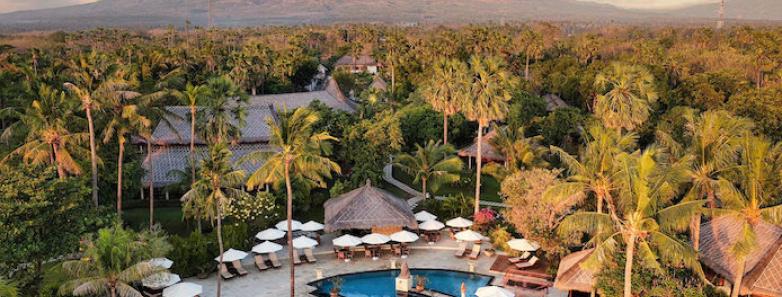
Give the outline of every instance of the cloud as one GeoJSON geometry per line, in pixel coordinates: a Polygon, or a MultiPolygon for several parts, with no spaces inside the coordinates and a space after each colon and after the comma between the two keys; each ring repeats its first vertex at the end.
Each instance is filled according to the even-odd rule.
{"type": "Polygon", "coordinates": [[[82,4],[94,2],[98,0],[0,0],[0,13],[10,12],[14,11],[23,10],[29,10],[58,7],[72,5],[82,4]]]}
{"type": "Polygon", "coordinates": [[[632,9],[673,9],[708,3],[717,3],[721,0],[579,0],[577,1],[589,2],[593,2],[612,5],[623,8],[632,9]]]}

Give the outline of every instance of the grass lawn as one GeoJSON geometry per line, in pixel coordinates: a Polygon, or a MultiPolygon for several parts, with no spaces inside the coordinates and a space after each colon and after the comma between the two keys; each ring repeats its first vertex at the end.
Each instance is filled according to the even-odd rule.
{"type": "MultiPolygon", "coordinates": [[[[500,190],[500,183],[495,178],[486,175],[482,175],[481,184],[481,199],[486,201],[503,202],[499,194],[500,190]]],[[[461,193],[468,197],[473,197],[475,192],[475,187],[471,182],[470,186],[464,186],[448,184],[443,184],[434,194],[438,196],[447,196],[461,193]]],[[[393,174],[394,178],[410,186],[415,189],[420,191],[421,187],[420,183],[413,183],[413,177],[394,167],[393,174]]]]}
{"type": "MultiPolygon", "coordinates": [[[[183,220],[182,212],[179,207],[155,207],[155,222],[161,224],[164,230],[171,234],[181,235],[186,236],[195,229],[195,223],[183,220]]],[[[149,209],[145,208],[135,208],[131,209],[123,210],[123,218],[125,223],[126,223],[136,230],[140,230],[147,227],[149,222],[149,209]]]]}

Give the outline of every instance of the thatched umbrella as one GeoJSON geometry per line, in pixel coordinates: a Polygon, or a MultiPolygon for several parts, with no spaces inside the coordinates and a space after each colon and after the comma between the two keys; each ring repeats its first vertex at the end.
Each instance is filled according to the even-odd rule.
{"type": "Polygon", "coordinates": [[[325,232],[332,232],[340,230],[381,228],[388,227],[406,227],[414,229],[418,227],[415,217],[406,201],[395,196],[387,191],[374,187],[367,181],[366,185],[337,197],[330,199],[324,203],[325,213],[325,232]]]}
{"type": "MultiPolygon", "coordinates": [[[[505,162],[505,156],[492,144],[492,140],[496,135],[496,131],[492,130],[485,135],[482,139],[481,150],[481,157],[484,161],[491,162],[505,162]]],[[[477,157],[477,147],[478,149],[477,138],[473,144],[458,151],[458,155],[461,157],[467,157],[471,160],[477,157]]],[[[472,162],[470,160],[470,167],[472,162]]]]}
{"type": "Polygon", "coordinates": [[[595,249],[589,249],[577,252],[568,255],[561,259],[554,285],[555,288],[567,291],[573,291],[590,292],[594,289],[595,280],[594,273],[587,269],[581,268],[581,263],[589,257],[594,250],[595,249]]]}

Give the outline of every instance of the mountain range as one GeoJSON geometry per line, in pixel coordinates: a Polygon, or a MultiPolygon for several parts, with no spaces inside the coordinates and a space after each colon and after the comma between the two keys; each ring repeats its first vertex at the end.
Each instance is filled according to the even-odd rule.
{"type": "MultiPolygon", "coordinates": [[[[530,20],[605,22],[702,22],[716,19],[719,4],[706,4],[671,10],[628,10],[609,5],[575,0],[213,0],[213,12],[215,23],[224,26],[247,26],[271,24],[279,25],[344,23],[351,22],[412,23],[455,23],[530,20]]],[[[197,25],[207,24],[207,0],[101,0],[93,3],[65,7],[0,14],[0,28],[18,30],[78,29],[99,26],[152,27],[171,25],[182,26],[186,19],[197,25]]],[[[745,21],[782,21],[782,0],[734,0],[727,2],[726,18],[745,21]]]]}

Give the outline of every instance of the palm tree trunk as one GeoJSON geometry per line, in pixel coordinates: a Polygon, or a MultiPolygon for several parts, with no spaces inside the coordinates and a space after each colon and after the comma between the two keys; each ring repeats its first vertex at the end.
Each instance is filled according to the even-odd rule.
{"type": "Polygon", "coordinates": [[[692,244],[693,249],[697,252],[699,250],[700,232],[700,227],[702,219],[702,218],[701,214],[697,214],[692,218],[691,225],[691,231],[690,233],[692,244]]]}
{"type": "Polygon", "coordinates": [[[149,227],[151,231],[154,224],[154,189],[152,179],[151,177],[154,176],[154,166],[151,164],[152,160],[151,156],[152,150],[151,139],[147,141],[147,149],[150,174],[149,187],[149,227]]]}
{"type": "Polygon", "coordinates": [[[632,273],[633,261],[635,245],[636,238],[636,234],[631,234],[629,240],[627,243],[626,260],[624,274],[624,292],[623,297],[632,297],[632,273]]]}
{"type": "Polygon", "coordinates": [[[444,111],[443,114],[443,144],[446,145],[448,144],[448,116],[447,112],[444,111]]]}
{"type": "Polygon", "coordinates": [[[393,63],[391,63],[391,93],[392,97],[394,97],[395,89],[395,64],[393,63]]]}
{"type": "Polygon", "coordinates": [[[124,151],[124,141],[119,139],[119,145],[118,162],[117,167],[118,165],[117,178],[117,213],[121,221],[122,217],[122,179],[124,151]]]}
{"type": "MultiPolygon", "coordinates": [[[[196,114],[196,107],[191,105],[191,120],[190,143],[190,150],[189,154],[191,165],[191,187],[196,181],[196,169],[195,146],[195,136],[196,114]]],[[[201,230],[201,225],[200,210],[196,207],[195,214],[195,219],[197,224],[197,228],[200,234],[201,230]]]]}
{"type": "Polygon", "coordinates": [[[731,297],[738,297],[740,292],[744,274],[745,273],[746,259],[742,258],[743,259],[739,260],[738,266],[738,270],[735,275],[731,292],[731,297]]]}
{"type": "Polygon", "coordinates": [[[481,178],[482,156],[482,130],[483,126],[480,120],[478,122],[477,154],[476,159],[476,167],[477,171],[476,178],[475,194],[474,209],[474,216],[477,216],[480,210],[480,194],[481,178]]]}
{"type": "Polygon", "coordinates": [[[61,158],[59,152],[59,147],[57,143],[53,143],[52,146],[52,153],[54,160],[53,164],[54,163],[58,176],[59,179],[64,179],[65,177],[65,173],[64,169],[62,165],[61,158]]]}
{"type": "Polygon", "coordinates": [[[526,55],[525,70],[525,80],[529,81],[529,67],[530,59],[529,54],[524,54],[526,55]]]}
{"type": "Polygon", "coordinates": [[[602,213],[603,204],[604,200],[603,194],[599,194],[595,196],[597,200],[596,205],[597,213],[602,213]]]}
{"type": "MultiPolygon", "coordinates": [[[[217,236],[220,255],[219,261],[219,265],[223,265],[223,260],[224,248],[222,236],[222,224],[220,199],[217,199],[216,203],[217,225],[217,236]]],[[[221,296],[221,291],[222,277],[218,276],[217,279],[217,283],[216,296],[219,297],[221,296]]],[[[218,272],[222,267],[218,268],[218,272]]]]}
{"type": "Polygon", "coordinates": [[[97,207],[99,203],[98,196],[98,178],[97,159],[97,155],[95,141],[95,137],[93,121],[91,113],[91,108],[88,104],[85,110],[88,122],[89,137],[90,145],[91,164],[92,192],[92,198],[94,206],[97,207]]]}
{"type": "Polygon", "coordinates": [[[285,163],[285,178],[287,194],[287,240],[289,261],[290,271],[290,296],[293,297],[295,296],[294,289],[295,291],[295,273],[293,253],[292,234],[292,204],[293,196],[291,183],[289,169],[290,171],[290,161],[286,160],[285,163]]]}
{"type": "Polygon", "coordinates": [[[421,179],[422,183],[422,192],[424,199],[428,198],[427,193],[427,180],[425,177],[421,179]]]}
{"type": "Polygon", "coordinates": [[[114,286],[110,286],[110,296],[112,297],[116,297],[117,295],[116,291],[116,287],[114,286]]]}

